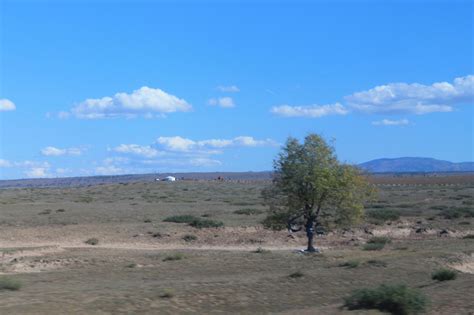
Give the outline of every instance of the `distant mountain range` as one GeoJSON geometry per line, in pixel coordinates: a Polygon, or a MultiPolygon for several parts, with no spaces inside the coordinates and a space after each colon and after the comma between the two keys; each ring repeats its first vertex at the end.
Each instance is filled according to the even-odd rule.
{"type": "Polygon", "coordinates": [[[371,173],[391,173],[414,172],[474,172],[474,162],[467,162],[455,163],[447,161],[439,160],[433,158],[411,157],[402,157],[400,158],[386,158],[378,159],[359,164],[359,167],[371,173]]]}

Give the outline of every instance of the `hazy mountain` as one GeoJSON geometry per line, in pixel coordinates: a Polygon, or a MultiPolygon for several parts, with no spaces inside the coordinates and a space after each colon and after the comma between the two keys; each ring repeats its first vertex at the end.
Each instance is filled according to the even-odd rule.
{"type": "Polygon", "coordinates": [[[447,161],[439,160],[432,158],[410,157],[403,157],[401,158],[386,158],[378,159],[359,164],[360,167],[370,172],[375,173],[404,172],[459,172],[474,171],[474,162],[467,162],[455,163],[447,161]]]}

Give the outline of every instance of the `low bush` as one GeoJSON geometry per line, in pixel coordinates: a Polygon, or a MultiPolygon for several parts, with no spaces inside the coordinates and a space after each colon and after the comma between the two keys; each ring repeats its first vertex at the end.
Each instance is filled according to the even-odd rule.
{"type": "Polygon", "coordinates": [[[266,253],[270,253],[270,250],[265,249],[261,247],[258,247],[254,252],[254,253],[258,253],[262,254],[266,253]]]}
{"type": "Polygon", "coordinates": [[[223,222],[219,221],[212,220],[208,219],[201,219],[197,218],[189,223],[190,226],[200,229],[203,228],[215,228],[224,226],[223,222]]]}
{"type": "Polygon", "coordinates": [[[162,260],[164,261],[173,261],[182,260],[184,257],[184,255],[180,253],[178,253],[171,255],[167,256],[162,260]]]}
{"type": "Polygon", "coordinates": [[[287,228],[287,224],[284,222],[288,222],[288,218],[286,214],[282,213],[274,213],[276,214],[271,214],[266,217],[262,222],[262,224],[265,228],[278,231],[283,230],[287,228]]]}
{"type": "Polygon", "coordinates": [[[457,272],[453,270],[444,268],[437,270],[431,274],[433,275],[431,276],[433,280],[442,281],[454,280],[457,276],[457,272]]]}
{"type": "Polygon", "coordinates": [[[470,218],[474,217],[474,209],[473,209],[469,207],[452,207],[449,209],[447,209],[439,213],[441,214],[438,214],[446,219],[455,219],[464,217],[465,218],[470,218]]]}
{"type": "Polygon", "coordinates": [[[463,235],[463,239],[474,239],[474,234],[469,234],[464,236],[463,235]]]}
{"type": "Polygon", "coordinates": [[[347,261],[339,264],[339,267],[354,268],[358,267],[360,263],[358,262],[360,261],[354,260],[349,260],[351,261],[347,261]]]}
{"type": "Polygon", "coordinates": [[[366,213],[366,217],[373,221],[379,221],[383,222],[388,221],[394,221],[399,219],[400,217],[400,212],[396,210],[388,209],[381,209],[377,210],[368,210],[366,213]]]}
{"type": "Polygon", "coordinates": [[[187,242],[189,242],[197,240],[197,236],[191,234],[188,234],[184,235],[182,239],[187,242]]]}
{"type": "Polygon", "coordinates": [[[170,298],[174,297],[174,292],[170,289],[165,289],[160,295],[161,298],[170,298]]]}
{"type": "Polygon", "coordinates": [[[383,243],[366,243],[362,248],[363,250],[370,251],[382,250],[384,248],[385,244],[383,243]]]}
{"type": "Polygon", "coordinates": [[[245,209],[241,209],[234,211],[234,214],[243,215],[255,215],[263,213],[263,211],[258,209],[248,208],[243,208],[245,209]]]}
{"type": "Polygon", "coordinates": [[[367,243],[371,244],[376,243],[387,244],[391,243],[391,239],[387,237],[380,236],[378,237],[373,237],[368,240],[367,243]]]}
{"type": "Polygon", "coordinates": [[[199,218],[192,215],[174,215],[176,216],[171,216],[164,219],[163,222],[182,223],[188,223],[188,224],[194,221],[195,220],[199,220],[199,218]]]}
{"type": "Polygon", "coordinates": [[[304,274],[302,272],[298,271],[292,273],[288,276],[291,278],[300,278],[304,276],[304,274]]]}
{"type": "Polygon", "coordinates": [[[370,260],[369,259],[366,263],[367,265],[377,267],[386,267],[387,265],[387,263],[383,261],[374,259],[370,260]]]}
{"type": "Polygon", "coordinates": [[[0,276],[0,291],[5,290],[15,291],[20,289],[21,287],[21,282],[17,280],[10,278],[11,277],[0,276]]]}
{"type": "Polygon", "coordinates": [[[349,296],[345,298],[345,302],[344,306],[350,310],[363,309],[376,309],[381,311],[399,315],[412,314],[417,314],[423,312],[425,309],[427,304],[427,300],[425,296],[417,290],[409,288],[404,285],[380,285],[379,287],[373,288],[368,288],[356,290],[349,296]]]}
{"type": "Polygon", "coordinates": [[[97,245],[99,242],[100,241],[96,238],[90,238],[84,242],[86,243],[84,244],[93,245],[97,245]]]}

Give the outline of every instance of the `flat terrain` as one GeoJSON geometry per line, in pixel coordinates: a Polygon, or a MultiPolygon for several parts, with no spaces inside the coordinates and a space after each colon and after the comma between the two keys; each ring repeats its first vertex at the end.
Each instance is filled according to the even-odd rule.
{"type": "Polygon", "coordinates": [[[267,181],[180,181],[176,182],[130,181],[85,185],[5,188],[0,190],[0,273],[22,283],[18,291],[0,290],[0,314],[125,314],[208,313],[373,314],[377,311],[360,312],[342,309],[343,299],[354,289],[386,283],[403,283],[420,290],[430,298],[429,314],[470,314],[474,308],[474,240],[468,236],[474,234],[474,219],[464,214],[472,210],[474,202],[474,178],[470,176],[449,176],[441,180],[438,175],[431,180],[422,177],[390,180],[379,177],[372,180],[378,184],[378,199],[367,206],[368,212],[394,210],[402,216],[394,220],[376,221],[368,217],[366,222],[354,228],[329,231],[315,242],[322,250],[321,254],[308,255],[297,252],[305,246],[305,235],[301,233],[289,235],[287,231],[272,231],[264,229],[260,223],[266,217],[260,194],[267,181]],[[196,229],[185,223],[163,222],[165,218],[177,215],[192,215],[198,218],[223,222],[225,227],[196,229]],[[431,280],[431,273],[441,267],[453,268],[459,272],[457,280],[440,282],[431,280]],[[393,241],[381,250],[373,251],[362,250],[366,241],[373,236],[387,236],[393,241]],[[99,244],[89,245],[84,242],[95,238],[99,244]],[[341,265],[354,261],[358,264],[352,268],[341,265]],[[289,277],[294,272],[300,272],[302,277],[289,277]]]}

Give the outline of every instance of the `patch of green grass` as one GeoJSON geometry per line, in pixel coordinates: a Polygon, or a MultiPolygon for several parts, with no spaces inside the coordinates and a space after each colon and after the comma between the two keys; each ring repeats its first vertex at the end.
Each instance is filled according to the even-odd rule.
{"type": "Polygon", "coordinates": [[[243,208],[245,209],[241,209],[234,211],[234,214],[243,215],[257,215],[263,213],[263,211],[258,209],[248,208],[243,208]]]}
{"type": "Polygon", "coordinates": [[[366,216],[369,220],[374,221],[379,221],[383,222],[388,221],[394,221],[399,219],[400,217],[400,212],[396,210],[388,209],[379,209],[377,210],[370,210],[366,211],[366,216]]]}
{"type": "Polygon", "coordinates": [[[84,242],[86,243],[84,244],[93,245],[97,245],[99,242],[100,241],[96,238],[90,238],[84,242]]]}
{"type": "Polygon", "coordinates": [[[303,272],[297,271],[292,273],[287,277],[294,278],[300,278],[304,276],[304,274],[302,273],[303,272]]]}
{"type": "Polygon", "coordinates": [[[195,216],[191,215],[174,215],[176,216],[171,216],[164,219],[163,222],[182,223],[188,223],[188,224],[194,221],[195,220],[199,220],[199,218],[195,216]]]}
{"type": "Polygon", "coordinates": [[[368,288],[356,290],[349,296],[344,299],[344,306],[350,310],[365,309],[376,309],[381,311],[399,315],[416,314],[423,312],[427,305],[427,299],[420,291],[409,288],[404,285],[388,285],[384,284],[374,288],[368,288]]]}
{"type": "Polygon", "coordinates": [[[360,263],[359,261],[355,260],[349,260],[351,261],[347,261],[339,264],[339,267],[354,268],[358,267],[360,263]]]}
{"type": "Polygon", "coordinates": [[[188,234],[184,235],[182,239],[187,242],[189,242],[197,240],[197,236],[191,234],[188,234]]]}
{"type": "Polygon", "coordinates": [[[0,277],[0,291],[5,290],[16,291],[20,289],[21,287],[21,282],[15,279],[9,277],[1,276],[0,277]]]}
{"type": "Polygon", "coordinates": [[[205,228],[215,228],[224,226],[223,222],[219,221],[212,220],[208,219],[202,219],[198,218],[189,223],[190,226],[200,229],[205,228]]]}
{"type": "Polygon", "coordinates": [[[377,237],[373,237],[368,240],[367,243],[372,244],[376,243],[387,244],[391,243],[391,239],[387,237],[379,236],[377,237]]]}
{"type": "Polygon", "coordinates": [[[433,280],[442,281],[454,280],[457,276],[457,272],[453,270],[445,268],[443,268],[433,272],[431,277],[433,280]]]}
{"type": "Polygon", "coordinates": [[[164,262],[167,261],[176,261],[184,259],[184,255],[180,253],[176,253],[176,254],[166,256],[163,260],[164,262]]]}

